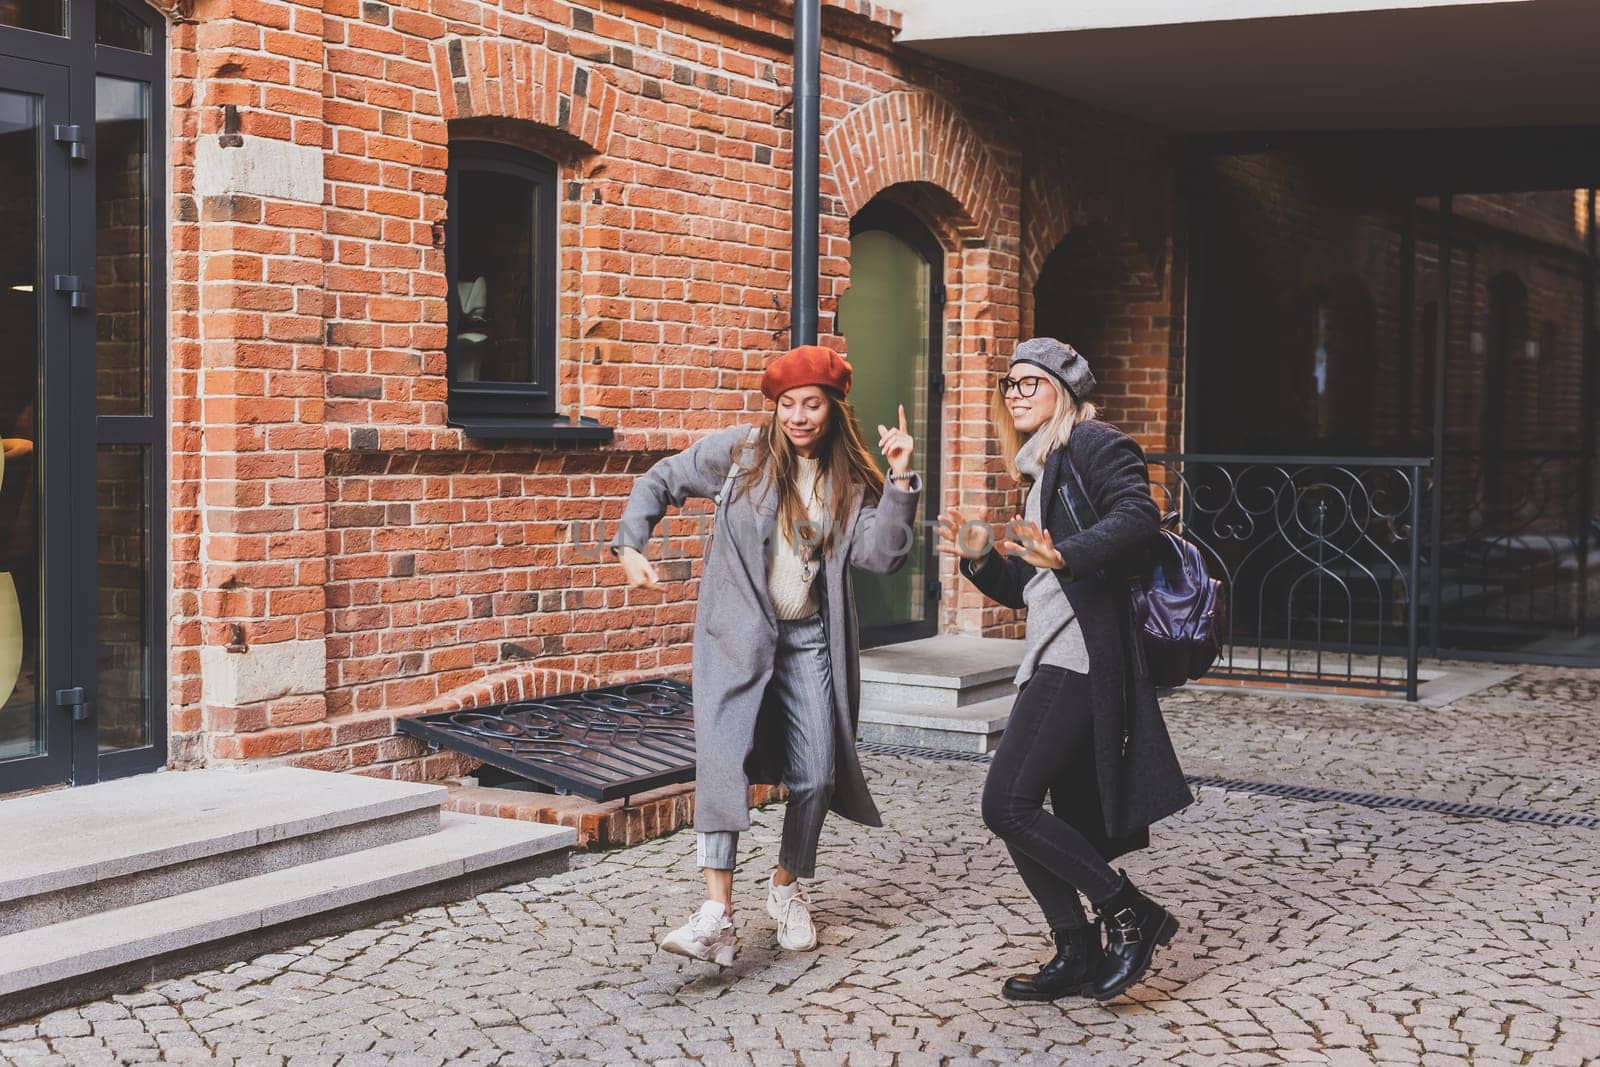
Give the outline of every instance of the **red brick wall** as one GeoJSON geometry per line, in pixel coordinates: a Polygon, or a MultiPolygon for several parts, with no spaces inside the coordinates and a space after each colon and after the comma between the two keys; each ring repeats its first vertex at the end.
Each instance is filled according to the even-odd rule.
{"type": "MultiPolygon", "coordinates": [[[[173,34],[172,260],[173,528],[172,731],[177,762],[271,757],[380,774],[442,774],[458,764],[393,735],[394,716],[687,669],[698,563],[667,562],[661,590],[629,593],[583,523],[615,520],[634,475],[707,430],[760,413],[759,369],[788,343],[790,7],[774,0],[615,2],[428,0],[405,8],[374,0],[201,0],[173,34]],[[470,132],[524,142],[557,161],[561,186],[558,293],[560,408],[616,427],[615,442],[601,449],[473,442],[446,424],[445,178],[451,137],[470,132]],[[320,203],[262,194],[197,195],[195,163],[200,138],[240,145],[265,138],[317,149],[324,169],[320,203]],[[205,666],[273,646],[318,648],[326,677],[293,692],[231,706],[214,698],[205,666]]],[[[1146,132],[1058,101],[1044,115],[1012,85],[929,61],[892,45],[893,15],[868,4],[830,0],[824,13],[822,307],[825,332],[848,281],[850,215],[881,194],[919,213],[944,243],[947,302],[943,501],[1004,510],[1010,494],[987,427],[988,393],[1021,329],[1027,256],[1036,265],[1073,226],[1114,219],[1145,258],[1107,349],[1105,402],[1152,444],[1174,433],[1160,398],[1176,396],[1181,304],[1165,144],[1146,132]],[[1140,159],[1139,195],[1117,202],[1119,159],[1140,159]],[[1101,162],[1090,165],[1042,149],[1070,142],[1101,162]]],[[[942,628],[996,633],[1011,615],[988,607],[947,568],[942,628]]]]}

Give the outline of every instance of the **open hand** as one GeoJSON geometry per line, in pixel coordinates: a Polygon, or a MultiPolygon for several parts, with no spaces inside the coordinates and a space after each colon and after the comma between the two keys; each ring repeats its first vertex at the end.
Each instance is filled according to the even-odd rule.
{"type": "Polygon", "coordinates": [[[628,586],[632,588],[655,588],[659,580],[657,569],[643,554],[630,547],[622,547],[618,553],[618,558],[623,567],[628,586]]]}
{"type": "Polygon", "coordinates": [[[1054,570],[1066,567],[1065,561],[1048,536],[1036,523],[1026,521],[1018,515],[1007,529],[1012,539],[1000,542],[1000,548],[1005,554],[1018,557],[1037,568],[1054,570]]]}
{"type": "Polygon", "coordinates": [[[954,554],[969,560],[981,559],[992,549],[994,541],[993,531],[989,524],[977,519],[968,519],[960,509],[953,507],[938,516],[939,551],[944,554],[954,554]]]}
{"type": "Polygon", "coordinates": [[[899,425],[897,429],[879,424],[880,450],[888,462],[890,469],[893,473],[904,473],[909,471],[913,452],[914,441],[907,429],[907,418],[903,404],[898,407],[899,425]]]}

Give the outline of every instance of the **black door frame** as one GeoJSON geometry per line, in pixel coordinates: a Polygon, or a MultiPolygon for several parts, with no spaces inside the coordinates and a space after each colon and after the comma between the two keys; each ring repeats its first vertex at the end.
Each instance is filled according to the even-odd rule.
{"type": "MultiPolygon", "coordinates": [[[[938,554],[932,531],[941,505],[943,404],[945,385],[943,366],[944,314],[947,293],[944,283],[945,251],[926,223],[909,210],[893,202],[879,198],[869,202],[851,220],[851,238],[870,231],[883,231],[907,243],[928,263],[930,280],[926,391],[929,399],[928,436],[917,444],[927,458],[928,475],[923,489],[924,585],[925,618],[898,624],[861,628],[861,644],[863,649],[931,637],[938,633],[941,587],[938,554]]],[[[836,323],[836,332],[842,332],[842,326],[836,323]]]]}
{"type": "Polygon", "coordinates": [[[75,676],[70,613],[43,610],[72,582],[70,555],[55,551],[43,531],[71,529],[71,501],[66,493],[43,492],[49,482],[66,483],[73,475],[70,426],[67,419],[51,417],[50,412],[70,410],[71,380],[47,356],[53,350],[71,350],[73,323],[65,302],[50,290],[55,276],[69,273],[73,258],[67,157],[50,138],[54,126],[70,121],[68,71],[60,65],[34,62],[0,52],[0,90],[36,96],[44,101],[40,127],[40,248],[34,282],[36,305],[40,308],[38,348],[28,357],[37,361],[35,412],[36,441],[33,455],[37,490],[34,619],[24,621],[25,629],[32,624],[36,640],[37,688],[35,698],[43,712],[43,753],[0,762],[0,791],[27,789],[70,780],[73,763],[74,733],[71,712],[55,706],[53,696],[75,676]]]}
{"type": "Polygon", "coordinates": [[[54,95],[44,129],[45,205],[43,224],[48,250],[42,274],[45,358],[37,422],[40,428],[40,550],[42,555],[40,657],[41,696],[45,703],[47,756],[0,763],[0,793],[54,784],[82,784],[154,770],[167,759],[167,587],[166,170],[165,22],[139,0],[111,0],[149,30],[149,53],[96,44],[96,0],[67,0],[70,37],[0,26],[0,80],[26,93],[43,84],[54,95]],[[144,83],[147,87],[145,343],[146,410],[139,415],[99,415],[96,409],[96,81],[101,75],[144,83]],[[97,487],[100,447],[120,444],[144,447],[146,529],[144,539],[148,743],[132,749],[100,753],[97,709],[98,642],[97,487]],[[82,306],[72,308],[68,295],[50,291],[56,275],[77,276],[82,306]],[[77,157],[69,142],[51,139],[57,125],[76,128],[77,157]],[[69,700],[81,689],[81,711],[69,700]]]}

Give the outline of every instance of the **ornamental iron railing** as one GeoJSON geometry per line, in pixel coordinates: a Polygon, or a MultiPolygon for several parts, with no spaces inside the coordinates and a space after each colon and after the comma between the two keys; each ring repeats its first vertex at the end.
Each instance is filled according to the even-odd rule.
{"type": "Polygon", "coordinates": [[[1226,596],[1222,655],[1207,678],[1211,682],[1275,686],[1309,686],[1366,695],[1417,697],[1422,558],[1426,532],[1424,503],[1430,460],[1417,458],[1348,458],[1175,454],[1149,456],[1152,491],[1164,512],[1177,512],[1185,538],[1200,548],[1226,596]]]}

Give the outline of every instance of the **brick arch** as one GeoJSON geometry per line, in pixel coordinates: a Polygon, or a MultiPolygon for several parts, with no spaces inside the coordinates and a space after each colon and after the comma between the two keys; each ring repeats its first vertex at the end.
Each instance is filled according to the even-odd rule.
{"type": "Polygon", "coordinates": [[[1025,229],[1020,279],[1023,290],[1030,292],[1040,277],[1045,261],[1075,228],[1093,219],[1069,197],[1064,183],[1054,174],[1047,175],[1035,173],[1028,180],[1024,195],[1028,210],[1028,225],[1025,229]]]}
{"type": "Polygon", "coordinates": [[[446,120],[470,118],[508,118],[535,123],[563,133],[596,154],[606,151],[618,102],[618,91],[595,71],[567,56],[544,51],[526,42],[482,36],[450,36],[434,42],[432,53],[438,82],[442,116],[446,120]]]}
{"type": "Polygon", "coordinates": [[[839,119],[823,138],[822,154],[847,217],[854,215],[881,191],[901,183],[922,183],[938,187],[952,196],[962,215],[957,220],[963,245],[988,245],[996,235],[1002,192],[1002,172],[975,131],[951,103],[926,91],[900,91],[876,98],[839,119]]]}
{"type": "Polygon", "coordinates": [[[195,0],[144,0],[145,6],[163,16],[167,21],[178,23],[193,20],[195,0]]]}
{"type": "Polygon", "coordinates": [[[1165,165],[1156,165],[1139,154],[1113,148],[1098,154],[1053,145],[1030,165],[1022,193],[1024,219],[1020,271],[1021,289],[1028,294],[1037,282],[1046,260],[1076,228],[1093,224],[1111,224],[1139,245],[1152,270],[1165,272],[1170,220],[1165,165]],[[1067,174],[1074,175],[1071,183],[1062,179],[1067,174]]]}
{"type": "Polygon", "coordinates": [[[529,699],[594,687],[599,684],[593,676],[577,671],[538,667],[520,667],[490,674],[442,693],[435,699],[414,707],[394,711],[396,716],[409,716],[480,707],[486,705],[529,699]]]}

